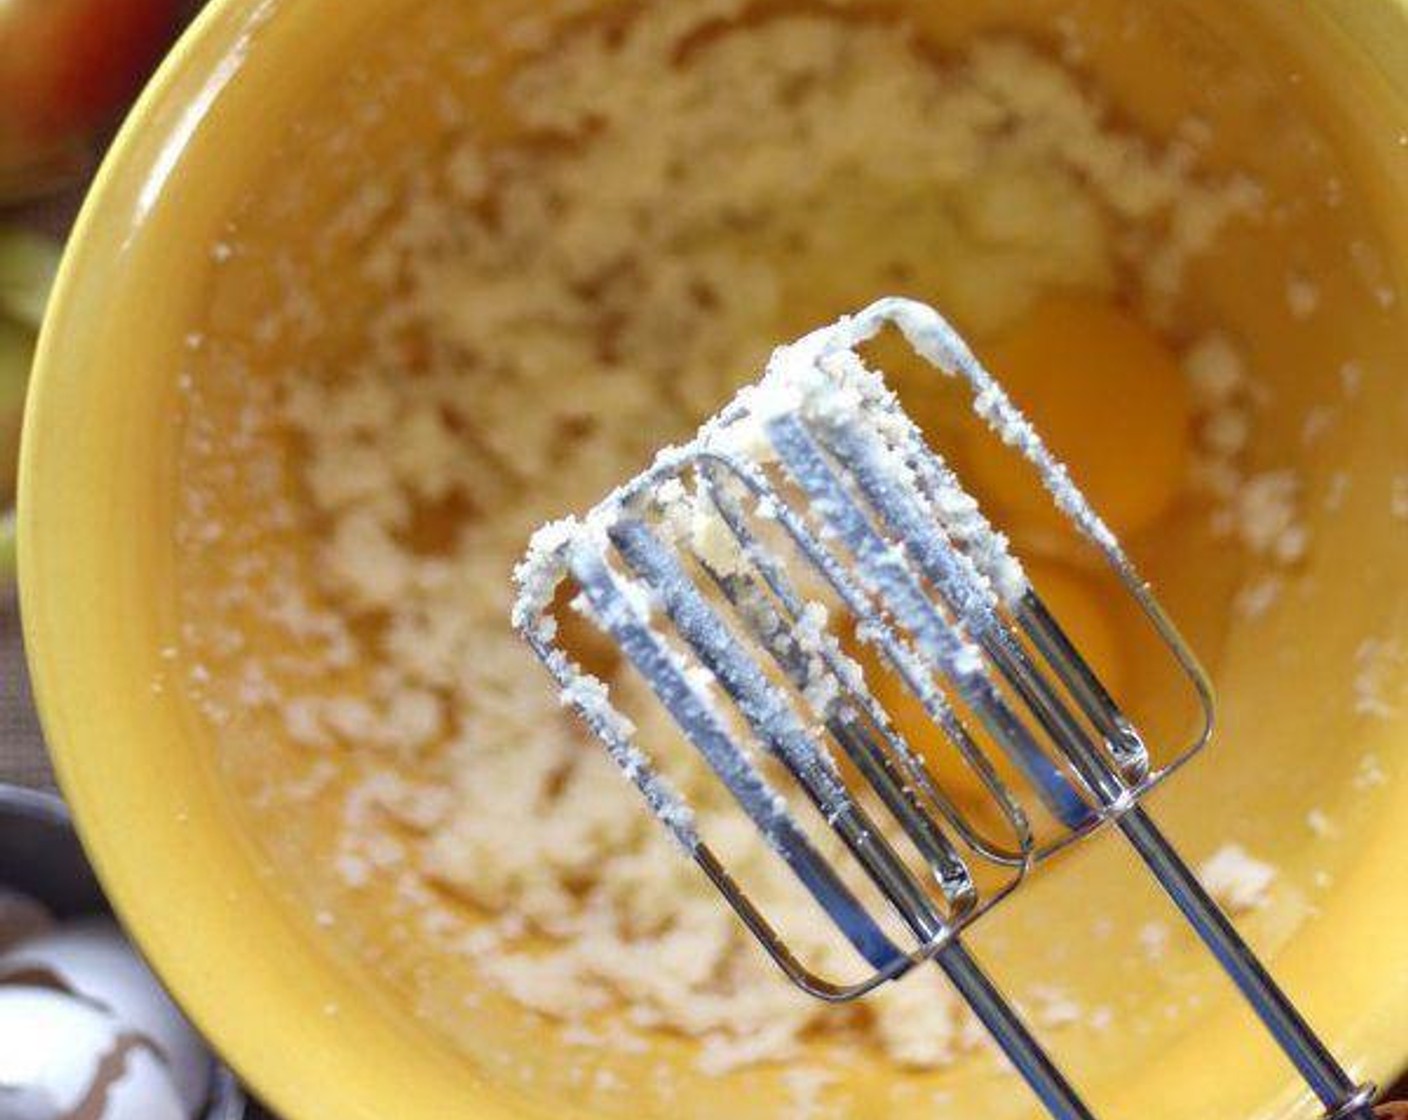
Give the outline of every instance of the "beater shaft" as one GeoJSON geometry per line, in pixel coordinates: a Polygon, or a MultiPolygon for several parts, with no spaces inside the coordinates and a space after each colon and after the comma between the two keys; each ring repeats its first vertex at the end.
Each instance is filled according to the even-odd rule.
{"type": "Polygon", "coordinates": [[[1327,1120],[1373,1120],[1374,1086],[1357,1084],[1326,1047],[1183,860],[1142,807],[1135,807],[1121,816],[1118,827],[1257,1014],[1277,1043],[1327,1110],[1327,1120]]]}
{"type": "Polygon", "coordinates": [[[961,943],[955,938],[936,953],[934,959],[1015,1067],[1054,1120],[1095,1120],[1094,1115],[1082,1101],[1046,1052],[1030,1033],[1009,1003],[1000,993],[961,943]]]}

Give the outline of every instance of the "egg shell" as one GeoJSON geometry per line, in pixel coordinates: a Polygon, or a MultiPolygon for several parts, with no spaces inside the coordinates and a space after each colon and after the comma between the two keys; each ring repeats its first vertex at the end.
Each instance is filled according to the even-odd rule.
{"type": "Polygon", "coordinates": [[[21,940],[28,939],[46,930],[53,925],[53,919],[44,905],[25,894],[0,886],[0,953],[21,940]]]}
{"type": "Polygon", "coordinates": [[[114,1017],[80,1000],[53,990],[16,985],[0,987],[0,1115],[7,1120],[69,1120],[77,1115],[98,1120],[190,1120],[162,1062],[143,1038],[126,1031],[114,1017]]]}
{"type": "Polygon", "coordinates": [[[92,917],[69,922],[21,942],[0,955],[0,984],[20,980],[31,985],[61,989],[109,1012],[120,1023],[149,1040],[166,1063],[186,1114],[195,1115],[208,1098],[213,1067],[211,1054],[114,923],[108,918],[92,917]]]}

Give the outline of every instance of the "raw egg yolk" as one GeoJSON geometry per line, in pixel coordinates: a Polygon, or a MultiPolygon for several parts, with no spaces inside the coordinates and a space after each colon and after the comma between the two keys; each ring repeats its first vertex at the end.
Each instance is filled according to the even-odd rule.
{"type": "Polygon", "coordinates": [[[589,674],[609,679],[621,664],[622,655],[615,643],[594,623],[570,606],[568,600],[571,596],[560,590],[550,615],[557,622],[556,643],[589,674]]]}
{"type": "MultiPolygon", "coordinates": [[[[1115,622],[1089,578],[1069,566],[1046,560],[1026,563],[1029,579],[1049,610],[1110,692],[1118,698],[1125,680],[1121,639],[1115,622]]],[[[957,751],[895,674],[877,669],[876,656],[867,649],[860,658],[869,686],[897,730],[926,763],[941,786],[959,806],[972,805],[990,796],[957,751]]],[[[965,715],[965,723],[977,745],[992,761],[1002,780],[1015,787],[1020,800],[1024,797],[1016,772],[978,723],[965,715]]],[[[1021,715],[1020,701],[1011,698],[1011,702],[1021,715]]]]}
{"type": "MultiPolygon", "coordinates": [[[[1032,423],[1115,534],[1135,534],[1159,518],[1173,503],[1185,478],[1190,406],[1185,379],[1170,349],[1132,314],[1109,302],[1091,298],[1061,297],[1042,301],[1011,332],[980,352],[985,364],[1032,423]]],[[[964,449],[965,479],[1000,525],[1022,540],[1068,532],[1066,519],[1054,506],[1025,459],[984,427],[964,449]]]]}

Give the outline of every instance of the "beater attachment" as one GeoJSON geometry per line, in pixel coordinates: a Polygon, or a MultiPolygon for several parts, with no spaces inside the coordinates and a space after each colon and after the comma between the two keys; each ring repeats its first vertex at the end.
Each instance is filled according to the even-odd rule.
{"type": "Polygon", "coordinates": [[[564,703],[581,716],[679,842],[787,975],[812,996],[849,1000],[931,958],[943,969],[1054,1117],[1075,1120],[1092,1114],[962,944],[961,932],[1011,894],[1042,861],[1107,823],[1121,830],[1263,1020],[1332,1117],[1369,1120],[1372,1087],[1356,1085],[1320,1043],[1139,804],[1208,741],[1214,704],[1205,673],[1116,540],[1025,419],[937,311],[912,301],[890,297],[776,351],[761,382],[744,390],[688,444],[662,452],[652,466],[585,514],[540,529],[519,569],[513,621],[557,682],[564,703]],[[1063,628],[1000,533],[857,351],[888,325],[896,327],[917,355],[971,388],[973,410],[1004,442],[1018,449],[1078,533],[1104,556],[1188,691],[1196,717],[1182,746],[1157,756],[1063,628]],[[616,699],[631,689],[591,673],[560,634],[563,609],[584,615],[613,642],[667,727],[645,739],[616,699]],[[774,892],[781,878],[829,921],[836,944],[797,943],[759,903],[734,864],[774,892]],[[689,797],[711,784],[738,805],[774,857],[762,878],[728,829],[716,844],[689,797]],[[923,713],[921,736],[876,696],[881,692],[923,713]]]}

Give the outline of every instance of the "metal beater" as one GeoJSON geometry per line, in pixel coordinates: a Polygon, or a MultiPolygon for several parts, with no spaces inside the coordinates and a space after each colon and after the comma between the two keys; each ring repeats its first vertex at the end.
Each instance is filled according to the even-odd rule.
{"type": "Polygon", "coordinates": [[[1214,698],[1206,674],[1117,541],[1020,413],[943,317],[921,302],[889,297],[775,352],[762,382],[744,391],[687,445],[673,449],[583,517],[545,526],[516,573],[520,592],[512,620],[556,680],[564,702],[584,719],[664,823],[785,973],[806,992],[831,1002],[851,999],[931,958],[946,974],[1054,1118],[1091,1120],[1094,1116],[959,938],[1051,854],[1109,822],[1121,831],[1247,1000],[1332,1120],[1372,1120],[1373,1086],[1357,1084],[1327,1050],[1139,803],[1208,741],[1214,698]],[[1195,701],[1199,720],[1187,746],[1160,762],[1052,614],[999,533],[856,351],[889,324],[934,368],[967,381],[974,409],[1000,439],[1019,449],[1079,533],[1101,553],[1147,619],[1195,701]],[[695,815],[626,716],[558,638],[556,617],[564,593],[605,633],[865,968],[841,981],[811,966],[788,944],[697,827],[695,815]],[[874,697],[859,650],[873,657],[920,706],[982,795],[977,807],[954,796],[874,697]]]}

